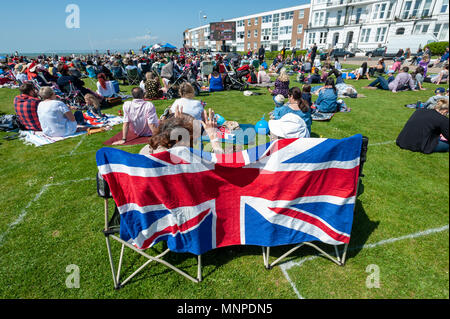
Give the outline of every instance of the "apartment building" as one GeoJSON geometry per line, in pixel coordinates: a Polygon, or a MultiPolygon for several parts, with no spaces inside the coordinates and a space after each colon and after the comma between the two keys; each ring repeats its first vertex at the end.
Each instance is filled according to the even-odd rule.
{"type": "MultiPolygon", "coordinates": [[[[269,51],[279,50],[283,47],[304,49],[310,48],[315,42],[319,48],[325,49],[336,47],[351,50],[359,49],[365,51],[384,45],[401,37],[426,34],[433,35],[438,41],[448,41],[449,23],[449,0],[311,0],[309,4],[251,15],[227,20],[236,22],[236,40],[223,43],[232,50],[241,51],[258,48],[262,45],[269,51]]],[[[184,31],[184,44],[185,48],[208,49],[215,51],[223,50],[222,43],[209,40],[209,25],[184,31]]]]}
{"type": "Polygon", "coordinates": [[[262,45],[267,50],[273,51],[280,50],[284,47],[289,48],[295,47],[300,48],[304,48],[305,30],[309,20],[309,14],[310,4],[307,4],[298,6],[276,10],[225,20],[225,22],[236,22],[236,40],[230,41],[213,41],[209,39],[210,32],[209,25],[207,25],[187,30],[183,33],[184,42],[183,43],[185,48],[205,49],[210,49],[213,51],[223,51],[223,44],[232,51],[244,51],[257,49],[262,45]]]}
{"type": "Polygon", "coordinates": [[[448,40],[448,27],[449,23],[448,14],[448,0],[312,0],[310,18],[306,32],[306,47],[310,47],[315,42],[319,47],[325,49],[332,47],[337,47],[351,50],[358,49],[365,51],[384,45],[394,37],[424,34],[433,34],[437,40],[448,40]]]}

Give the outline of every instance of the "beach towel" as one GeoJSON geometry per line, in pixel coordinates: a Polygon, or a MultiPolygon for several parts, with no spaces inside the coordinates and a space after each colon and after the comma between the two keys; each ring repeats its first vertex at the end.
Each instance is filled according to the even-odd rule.
{"type": "Polygon", "coordinates": [[[316,111],[316,112],[312,114],[312,120],[315,121],[327,121],[331,120],[335,113],[323,113],[316,111]]]}
{"type": "MultiPolygon", "coordinates": [[[[55,143],[63,140],[75,137],[82,135],[87,134],[87,131],[77,132],[72,135],[63,137],[52,137],[45,135],[42,131],[21,130],[19,133],[19,139],[23,141],[27,145],[33,145],[37,147],[55,143]]],[[[84,112],[83,115],[85,117],[85,121],[88,123],[87,127],[97,128],[102,127],[111,127],[123,123],[123,119],[122,117],[106,114],[101,118],[95,116],[89,112],[84,112]]]]}

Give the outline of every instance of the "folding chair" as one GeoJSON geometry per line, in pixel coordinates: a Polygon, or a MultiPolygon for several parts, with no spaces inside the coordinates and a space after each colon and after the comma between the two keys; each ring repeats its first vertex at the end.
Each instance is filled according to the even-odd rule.
{"type": "Polygon", "coordinates": [[[201,67],[201,71],[202,81],[205,81],[206,78],[206,81],[208,77],[213,71],[213,65],[211,61],[203,61],[201,67]]]}
{"type": "Polygon", "coordinates": [[[141,80],[141,78],[140,76],[137,68],[133,68],[135,69],[127,69],[126,72],[127,82],[128,80],[129,85],[139,85],[141,80]]]}
{"type": "Polygon", "coordinates": [[[197,268],[197,278],[195,278],[164,260],[162,258],[171,251],[168,249],[156,256],[152,256],[121,239],[118,235],[120,232],[120,214],[116,204],[113,215],[109,220],[109,200],[113,198],[108,185],[99,172],[97,175],[97,192],[100,197],[104,199],[104,217],[105,225],[103,231],[106,241],[106,243],[113,280],[114,288],[119,289],[125,285],[135,276],[153,261],[160,263],[182,275],[195,283],[198,283],[202,281],[201,260],[201,255],[197,256],[198,263],[197,268]],[[125,247],[129,248],[132,250],[148,259],[146,262],[124,280],[121,282],[121,272],[123,261],[125,247]],[[121,248],[119,257],[119,261],[116,270],[113,258],[111,246],[111,238],[121,244],[121,248]]]}
{"type": "MultiPolygon", "coordinates": [[[[344,248],[341,256],[340,257],[337,245],[333,245],[335,252],[336,258],[327,253],[316,245],[311,242],[304,242],[297,245],[288,251],[271,263],[269,262],[270,252],[270,247],[262,247],[262,253],[263,257],[264,265],[266,269],[271,269],[282,260],[297,250],[304,245],[309,246],[317,250],[323,256],[329,259],[341,267],[345,265],[347,251],[348,247],[348,243],[344,244],[344,248]]],[[[360,162],[358,183],[356,191],[356,196],[357,198],[360,194],[362,183],[361,177],[364,177],[363,173],[363,166],[366,161],[367,150],[368,146],[368,138],[364,136],[363,137],[360,158],[360,162]]]]}

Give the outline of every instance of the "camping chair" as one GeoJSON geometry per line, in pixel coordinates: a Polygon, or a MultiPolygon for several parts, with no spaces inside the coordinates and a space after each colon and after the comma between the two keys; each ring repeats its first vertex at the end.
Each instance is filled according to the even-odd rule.
{"type": "Polygon", "coordinates": [[[208,61],[203,61],[201,67],[201,73],[202,81],[205,81],[206,78],[206,81],[208,77],[213,71],[213,66],[212,62],[208,61]]]}
{"type": "MultiPolygon", "coordinates": [[[[340,257],[337,245],[333,245],[335,252],[336,258],[327,253],[316,245],[310,242],[302,242],[294,247],[288,251],[271,263],[269,263],[270,251],[270,247],[262,247],[262,253],[263,257],[264,265],[266,269],[271,269],[282,260],[291,254],[304,245],[309,246],[317,250],[320,254],[329,259],[341,267],[345,265],[347,251],[348,247],[348,243],[344,244],[344,248],[341,256],[340,257]]],[[[363,166],[366,161],[367,150],[368,146],[368,138],[363,135],[362,144],[360,158],[360,162],[358,183],[356,191],[356,197],[358,197],[363,191],[363,187],[361,178],[364,177],[363,173],[363,166]]]]}
{"type": "Polygon", "coordinates": [[[120,214],[116,204],[113,215],[109,220],[109,200],[113,198],[108,185],[99,172],[97,175],[97,192],[99,196],[104,199],[104,220],[105,222],[103,232],[105,236],[111,271],[112,273],[114,288],[116,289],[120,289],[142,270],[153,261],[160,263],[177,272],[195,283],[198,283],[202,281],[201,261],[201,255],[197,256],[198,261],[197,272],[197,278],[195,278],[164,260],[162,258],[171,251],[168,249],[156,256],[152,256],[121,239],[118,235],[120,232],[120,214]],[[148,259],[147,261],[122,282],[120,278],[125,246],[133,251],[143,256],[148,259]],[[113,258],[111,246],[111,238],[121,244],[121,247],[118,266],[116,270],[113,258]]]}
{"type": "Polygon", "coordinates": [[[127,69],[126,72],[126,77],[129,85],[139,85],[141,80],[138,69],[136,68],[132,69],[127,69]]]}

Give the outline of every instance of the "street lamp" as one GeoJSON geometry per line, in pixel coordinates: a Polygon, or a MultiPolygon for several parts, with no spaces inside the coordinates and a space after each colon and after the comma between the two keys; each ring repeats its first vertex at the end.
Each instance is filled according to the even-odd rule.
{"type": "Polygon", "coordinates": [[[207,18],[207,17],[203,11],[201,9],[199,12],[199,26],[203,25],[202,24],[202,19],[201,21],[202,17],[205,21],[207,18]],[[203,12],[203,17],[202,15],[203,12]]]}

